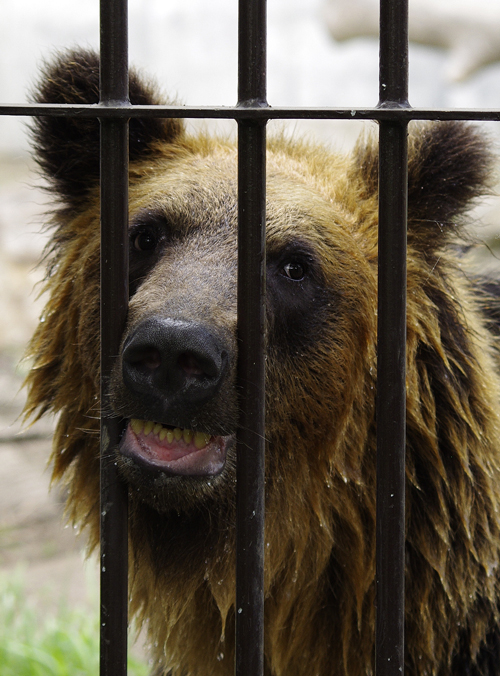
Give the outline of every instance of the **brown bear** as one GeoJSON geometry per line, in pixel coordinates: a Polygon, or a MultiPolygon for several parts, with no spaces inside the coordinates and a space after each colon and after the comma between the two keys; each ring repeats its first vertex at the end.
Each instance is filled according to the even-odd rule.
{"type": "MultiPolygon", "coordinates": [[[[130,128],[130,311],[105,405],[129,423],[115,455],[130,494],[131,608],[140,623],[147,621],[156,673],[189,676],[232,674],[234,652],[235,577],[234,568],[235,477],[234,442],[238,404],[235,388],[236,323],[236,149],[233,140],[188,134],[179,120],[132,120],[130,128]]],[[[278,136],[267,143],[267,396],[265,638],[265,671],[270,676],[366,676],[373,673],[374,647],[375,418],[378,151],[374,140],[364,139],[345,157],[315,145],[278,136]]],[[[463,240],[463,215],[472,200],[487,191],[492,161],[488,140],[474,127],[457,121],[413,125],[409,140],[409,170],[407,418],[406,665],[409,676],[500,674],[500,382],[495,285],[465,273],[459,256],[463,240]]],[[[99,192],[98,123],[94,120],[43,117],[34,122],[34,147],[57,198],[46,287],[50,296],[30,349],[35,364],[28,378],[27,414],[59,413],[52,458],[54,477],[67,482],[69,517],[88,530],[91,546],[97,544],[99,523],[99,192]]],[[[98,100],[98,58],[83,51],[63,55],[46,71],[35,99],[42,102],[92,103],[98,100]]],[[[131,73],[131,103],[154,104],[160,100],[154,88],[131,73]]]]}

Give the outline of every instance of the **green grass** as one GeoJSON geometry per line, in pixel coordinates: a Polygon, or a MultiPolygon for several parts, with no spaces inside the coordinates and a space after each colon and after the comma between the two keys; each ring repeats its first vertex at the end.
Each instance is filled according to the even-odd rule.
{"type": "MultiPolygon", "coordinates": [[[[72,608],[62,606],[56,611],[43,615],[40,609],[28,600],[24,592],[21,577],[17,575],[12,579],[0,578],[0,676],[97,676],[99,672],[99,620],[97,615],[92,615],[86,607],[72,608]]],[[[129,656],[128,672],[129,676],[148,676],[148,666],[129,656]]]]}

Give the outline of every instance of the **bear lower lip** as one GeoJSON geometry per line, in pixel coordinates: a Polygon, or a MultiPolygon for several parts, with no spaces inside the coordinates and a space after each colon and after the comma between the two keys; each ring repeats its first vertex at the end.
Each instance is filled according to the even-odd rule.
{"type": "Polygon", "coordinates": [[[121,454],[134,460],[146,469],[160,471],[173,475],[198,476],[213,476],[219,474],[225,465],[227,441],[229,437],[215,436],[176,428],[171,430],[150,422],[132,419],[129,423],[119,448],[121,454]]]}

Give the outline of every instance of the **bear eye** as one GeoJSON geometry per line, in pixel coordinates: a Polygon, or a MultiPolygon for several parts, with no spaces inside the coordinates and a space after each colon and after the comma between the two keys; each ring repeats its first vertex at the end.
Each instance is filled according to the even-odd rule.
{"type": "Polygon", "coordinates": [[[143,230],[137,233],[133,239],[133,245],[135,249],[142,252],[155,250],[158,243],[158,239],[156,235],[153,231],[149,230],[143,230]]]}
{"type": "Polygon", "coordinates": [[[296,261],[292,261],[285,264],[282,269],[284,275],[290,279],[296,281],[300,281],[304,278],[305,274],[305,268],[300,262],[296,261]]]}

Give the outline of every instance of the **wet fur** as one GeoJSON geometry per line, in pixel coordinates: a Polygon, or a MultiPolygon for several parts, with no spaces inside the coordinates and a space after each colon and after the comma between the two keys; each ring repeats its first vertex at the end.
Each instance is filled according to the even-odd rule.
{"type": "MultiPolygon", "coordinates": [[[[269,337],[267,383],[266,674],[280,676],[330,675],[361,676],[372,673],[374,652],[375,411],[377,218],[377,150],[373,140],[361,140],[353,154],[344,157],[309,144],[277,138],[268,143],[268,221],[270,266],[288,244],[306,246],[314,260],[314,276],[305,305],[295,307],[272,269],[268,305],[269,337]]],[[[487,142],[473,126],[451,122],[413,126],[410,137],[409,184],[407,481],[406,667],[408,675],[483,675],[500,674],[499,641],[500,475],[499,366],[492,295],[461,271],[455,257],[464,212],[472,200],[486,191],[492,162],[487,142]]],[[[59,412],[52,459],[54,479],[67,483],[69,517],[87,530],[91,547],[97,546],[99,514],[98,432],[99,424],[99,235],[97,123],[80,119],[42,118],[33,124],[34,147],[61,205],[54,216],[47,282],[49,301],[29,349],[35,363],[28,379],[28,416],[59,412]]],[[[223,676],[233,671],[234,601],[234,460],[233,455],[212,487],[201,481],[182,486],[160,505],[139,499],[131,489],[131,606],[139,622],[147,622],[158,674],[223,676]]],[[[180,121],[144,121],[131,124],[130,217],[152,207],[177,214],[178,243],[148,269],[137,268],[128,326],[172,297],[185,297],[199,257],[212,276],[203,278],[191,310],[208,312],[221,331],[235,335],[235,289],[236,149],[230,141],[186,134],[180,121]],[[203,294],[208,288],[217,301],[207,309],[203,294]]],[[[36,99],[43,102],[96,102],[99,63],[93,54],[67,53],[46,69],[36,99]]],[[[132,75],[131,103],[157,103],[157,93],[132,75]]],[[[223,426],[232,430],[236,424],[236,396],[229,382],[223,426]]],[[[118,372],[108,405],[127,415],[127,397],[120,389],[118,372]]],[[[215,424],[216,410],[206,416],[215,424]]]]}

